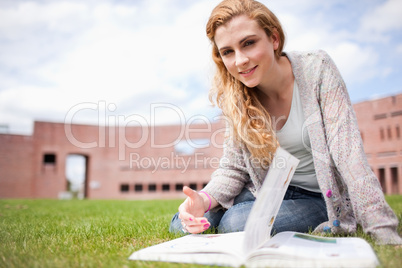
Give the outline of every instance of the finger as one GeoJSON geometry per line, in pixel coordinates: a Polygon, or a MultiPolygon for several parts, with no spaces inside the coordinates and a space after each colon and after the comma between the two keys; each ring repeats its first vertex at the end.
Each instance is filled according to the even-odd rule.
{"type": "Polygon", "coordinates": [[[180,211],[179,216],[179,220],[180,218],[182,222],[185,221],[187,225],[187,222],[193,222],[195,217],[191,214],[187,212],[184,210],[182,211],[180,211]]]}
{"type": "MultiPolygon", "coordinates": [[[[203,198],[197,192],[186,186],[184,187],[183,188],[183,193],[187,195],[187,197],[185,201],[180,205],[179,210],[180,213],[185,212],[193,214],[191,216],[197,217],[201,217],[203,216],[205,211],[203,198]]],[[[182,219],[186,219],[190,217],[187,215],[188,214],[184,214],[182,219]]]]}
{"type": "Polygon", "coordinates": [[[194,225],[199,224],[204,224],[209,223],[208,219],[205,217],[197,217],[193,219],[193,223],[194,225]]]}
{"type": "Polygon", "coordinates": [[[186,229],[189,233],[194,233],[192,234],[199,233],[203,232],[209,229],[210,225],[210,223],[206,222],[205,223],[195,224],[193,224],[185,225],[186,229]]]}
{"type": "Polygon", "coordinates": [[[194,199],[196,197],[197,193],[193,190],[187,186],[184,186],[183,189],[183,193],[189,197],[190,199],[194,199]]]}
{"type": "Polygon", "coordinates": [[[191,221],[182,220],[182,224],[186,224],[186,226],[195,227],[200,227],[202,229],[206,228],[210,226],[210,223],[207,218],[203,217],[199,217],[197,218],[191,219],[191,221]]]}

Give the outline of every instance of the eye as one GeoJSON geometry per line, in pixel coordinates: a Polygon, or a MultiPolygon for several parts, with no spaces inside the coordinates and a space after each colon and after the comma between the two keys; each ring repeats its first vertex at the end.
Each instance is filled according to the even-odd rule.
{"type": "Polygon", "coordinates": [[[225,51],[221,52],[221,56],[227,56],[234,51],[230,49],[226,49],[228,50],[223,50],[225,51]]]}
{"type": "Polygon", "coordinates": [[[247,40],[244,44],[244,46],[249,46],[255,43],[255,41],[253,40],[247,40]]]}

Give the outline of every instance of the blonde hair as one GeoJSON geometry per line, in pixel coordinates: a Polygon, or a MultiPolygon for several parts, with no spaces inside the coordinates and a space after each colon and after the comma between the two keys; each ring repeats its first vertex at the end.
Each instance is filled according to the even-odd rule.
{"type": "Polygon", "coordinates": [[[217,68],[214,78],[214,82],[209,94],[210,101],[218,106],[231,123],[233,128],[232,134],[235,141],[243,142],[254,158],[264,165],[271,163],[273,155],[276,150],[278,143],[271,125],[271,117],[261,104],[257,97],[255,89],[246,86],[231,75],[226,68],[223,62],[214,40],[216,31],[218,27],[228,22],[236,16],[245,15],[251,19],[256,21],[269,37],[274,33],[278,34],[279,42],[278,48],[275,52],[275,55],[278,59],[282,54],[283,47],[285,42],[285,36],[280,23],[276,16],[264,5],[255,0],[224,0],[214,8],[206,26],[206,32],[208,37],[212,43],[212,56],[217,68]]]}

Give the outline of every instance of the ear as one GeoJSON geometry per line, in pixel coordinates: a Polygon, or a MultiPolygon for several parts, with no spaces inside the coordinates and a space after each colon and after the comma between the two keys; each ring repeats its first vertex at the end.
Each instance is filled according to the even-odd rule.
{"type": "Polygon", "coordinates": [[[275,29],[274,29],[271,34],[271,41],[273,42],[273,46],[274,50],[277,50],[279,48],[280,40],[278,31],[275,29]]]}

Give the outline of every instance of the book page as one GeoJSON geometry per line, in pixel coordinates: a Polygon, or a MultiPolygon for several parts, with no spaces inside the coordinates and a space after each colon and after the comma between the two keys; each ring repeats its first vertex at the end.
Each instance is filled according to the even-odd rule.
{"type": "Polygon", "coordinates": [[[299,160],[283,149],[279,147],[276,152],[263,184],[258,194],[248,218],[245,228],[246,236],[244,242],[244,250],[247,254],[256,249],[270,237],[271,230],[289,184],[292,178],[299,161],[299,160]]]}
{"type": "Polygon", "coordinates": [[[283,232],[276,235],[271,239],[264,243],[262,247],[249,255],[246,267],[262,267],[267,264],[273,267],[283,266],[288,267],[375,267],[379,265],[378,260],[372,248],[364,239],[352,237],[343,238],[323,237],[301,233],[293,232],[283,232]]]}
{"type": "Polygon", "coordinates": [[[129,258],[131,260],[154,261],[185,263],[193,263],[209,265],[217,265],[238,267],[244,264],[245,256],[242,250],[244,236],[244,232],[235,232],[237,233],[215,234],[192,234],[156,245],[134,252],[129,258]]]}

